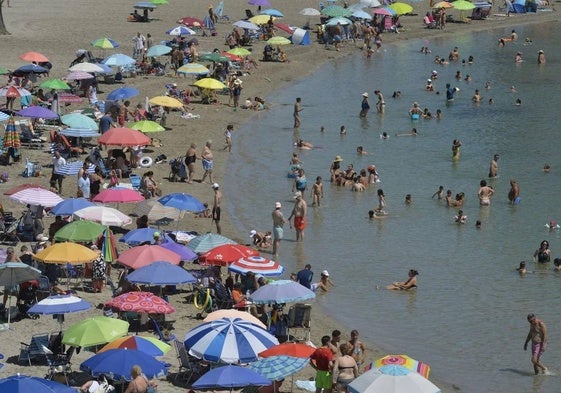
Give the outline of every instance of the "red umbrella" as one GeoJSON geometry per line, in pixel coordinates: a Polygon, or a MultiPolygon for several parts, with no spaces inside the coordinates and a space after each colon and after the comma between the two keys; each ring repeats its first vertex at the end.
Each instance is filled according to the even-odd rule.
{"type": "Polygon", "coordinates": [[[42,63],[49,62],[48,58],[42,54],[38,52],[29,51],[19,56],[20,59],[26,61],[30,62],[42,63]]]}
{"type": "Polygon", "coordinates": [[[102,191],[93,198],[93,202],[110,203],[127,203],[144,201],[145,199],[143,195],[137,191],[131,189],[121,188],[110,188],[102,191]]]}
{"type": "Polygon", "coordinates": [[[283,343],[270,348],[258,354],[260,357],[265,358],[273,356],[279,356],[283,355],[288,356],[301,358],[305,358],[310,357],[316,348],[310,346],[305,344],[290,342],[292,343],[283,343]]]}
{"type": "Polygon", "coordinates": [[[214,248],[203,254],[199,258],[199,263],[202,265],[209,265],[226,266],[241,258],[260,255],[258,251],[246,246],[237,244],[226,244],[214,248]]]}
{"type": "Polygon", "coordinates": [[[280,23],[274,23],[274,25],[275,27],[284,31],[290,34],[293,34],[294,30],[288,24],[280,23]]]}
{"type": "Polygon", "coordinates": [[[59,102],[64,103],[81,103],[83,100],[83,98],[78,96],[74,94],[64,92],[60,92],[59,94],[58,92],[58,98],[59,102]]]}
{"type": "Polygon", "coordinates": [[[193,17],[185,17],[180,19],[176,22],[179,24],[182,24],[186,26],[199,27],[203,26],[203,21],[197,18],[193,17]]]}
{"type": "Polygon", "coordinates": [[[112,299],[105,304],[106,307],[110,307],[119,311],[155,314],[169,314],[175,312],[175,310],[171,305],[161,298],[149,292],[127,292],[112,299]]]}
{"type": "Polygon", "coordinates": [[[225,51],[224,50],[221,54],[221,55],[229,58],[233,61],[243,61],[243,58],[227,52],[225,51]]]}
{"type": "Polygon", "coordinates": [[[181,257],[176,253],[158,245],[143,245],[145,246],[140,246],[129,249],[119,255],[118,262],[126,266],[136,269],[149,265],[153,262],[158,261],[165,261],[177,265],[180,263],[181,257]]]}
{"type": "Polygon", "coordinates": [[[7,86],[0,89],[0,96],[4,96],[8,98],[16,98],[26,96],[30,96],[31,94],[29,91],[23,88],[16,86],[7,86]]]}
{"type": "Polygon", "coordinates": [[[133,129],[127,128],[112,128],[99,137],[98,142],[103,145],[128,146],[145,146],[150,145],[152,139],[143,133],[139,131],[133,129]]]}
{"type": "Polygon", "coordinates": [[[28,188],[41,188],[47,190],[48,190],[48,188],[37,184],[31,183],[27,183],[25,184],[19,185],[11,188],[3,193],[5,194],[3,195],[8,195],[6,196],[12,195],[18,192],[28,188]]]}

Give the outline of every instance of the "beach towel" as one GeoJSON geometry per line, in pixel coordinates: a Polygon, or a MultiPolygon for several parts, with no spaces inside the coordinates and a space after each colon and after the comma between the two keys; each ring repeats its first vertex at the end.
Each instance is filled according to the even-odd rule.
{"type": "Polygon", "coordinates": [[[315,381],[303,380],[297,380],[296,382],[296,386],[301,389],[306,390],[311,392],[315,392],[316,388],[315,381]]]}

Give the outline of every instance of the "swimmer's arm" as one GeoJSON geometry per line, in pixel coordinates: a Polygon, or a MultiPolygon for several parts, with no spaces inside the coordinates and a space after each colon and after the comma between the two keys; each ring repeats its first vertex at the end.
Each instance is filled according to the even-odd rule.
{"type": "Polygon", "coordinates": [[[542,351],[545,351],[547,343],[547,329],[545,323],[544,323],[540,321],[540,324],[542,332],[542,351]]]}

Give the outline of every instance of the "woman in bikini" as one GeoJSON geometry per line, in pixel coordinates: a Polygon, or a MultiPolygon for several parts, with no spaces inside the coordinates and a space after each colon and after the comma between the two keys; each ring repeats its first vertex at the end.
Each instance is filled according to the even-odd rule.
{"type": "Polygon", "coordinates": [[[348,386],[358,375],[358,366],[355,360],[351,355],[353,351],[353,347],[348,343],[344,343],[339,346],[341,354],[342,355],[337,357],[334,363],[332,375],[334,385],[336,385],[336,391],[342,393],[348,393],[348,386]]]}
{"type": "Polygon", "coordinates": [[[493,188],[489,187],[486,182],[485,180],[481,180],[480,183],[480,188],[478,194],[481,206],[486,206],[490,205],[491,199],[491,198],[494,194],[494,192],[493,188]]]}
{"type": "Polygon", "coordinates": [[[404,282],[395,282],[392,284],[387,286],[386,289],[391,290],[409,290],[417,287],[417,281],[418,271],[411,269],[408,274],[409,276],[408,280],[404,282]]]}

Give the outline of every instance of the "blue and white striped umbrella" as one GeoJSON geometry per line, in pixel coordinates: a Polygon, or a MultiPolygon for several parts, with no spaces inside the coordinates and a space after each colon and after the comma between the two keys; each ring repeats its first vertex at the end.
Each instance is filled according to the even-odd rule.
{"type": "MultiPolygon", "coordinates": [[[[69,176],[77,175],[79,171],[83,166],[83,162],[79,161],[73,161],[75,162],[70,162],[66,164],[60,168],[55,171],[56,174],[60,174],[64,175],[69,176]]],[[[95,166],[94,164],[90,164],[90,165],[87,172],[91,174],[95,172],[95,166]]]]}
{"type": "Polygon", "coordinates": [[[5,121],[9,119],[10,117],[9,115],[5,113],[0,111],[0,121],[5,121]]]}
{"type": "Polygon", "coordinates": [[[28,311],[28,313],[49,315],[56,314],[64,314],[88,310],[92,308],[92,304],[76,296],[70,295],[54,295],[48,297],[33,305],[28,311]]]}
{"type": "Polygon", "coordinates": [[[279,276],[283,274],[285,268],[275,261],[259,256],[249,256],[247,257],[241,258],[229,265],[228,270],[237,274],[245,275],[249,272],[269,277],[279,276]]]}
{"type": "Polygon", "coordinates": [[[97,130],[88,129],[74,128],[67,128],[60,131],[59,132],[59,133],[68,137],[80,137],[87,138],[98,137],[102,134],[99,134],[97,130]]]}
{"type": "Polygon", "coordinates": [[[305,368],[309,363],[309,358],[301,358],[283,355],[273,356],[261,359],[248,365],[248,368],[267,378],[267,379],[277,381],[294,374],[305,368]]]}
{"type": "Polygon", "coordinates": [[[184,26],[177,26],[175,27],[170,29],[166,31],[166,34],[174,36],[194,35],[197,33],[195,31],[184,26]]]}
{"type": "Polygon", "coordinates": [[[231,364],[236,363],[248,363],[258,360],[258,354],[266,349],[278,344],[278,340],[263,328],[259,326],[239,318],[223,318],[205,323],[189,331],[184,338],[185,345],[191,355],[204,360],[214,362],[219,362],[231,364]]]}

